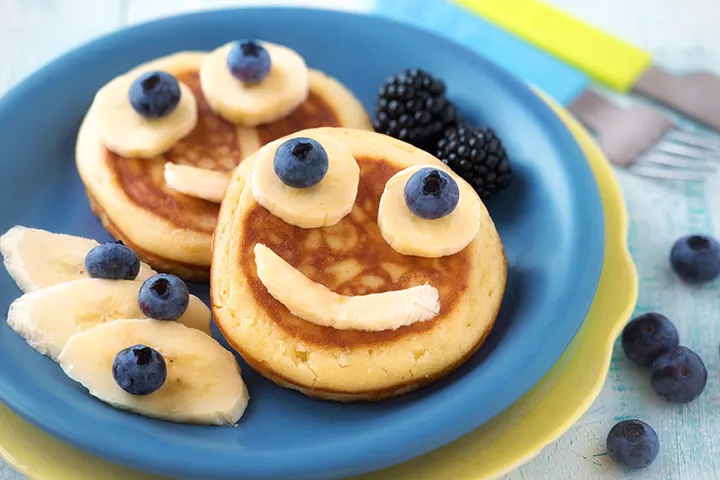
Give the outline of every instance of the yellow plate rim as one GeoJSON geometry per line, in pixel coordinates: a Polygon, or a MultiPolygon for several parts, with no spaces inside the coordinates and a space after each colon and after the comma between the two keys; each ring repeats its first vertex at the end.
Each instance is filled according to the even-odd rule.
{"type": "MultiPolygon", "coordinates": [[[[577,335],[555,366],[524,396],[500,415],[470,434],[446,446],[404,464],[358,478],[365,480],[464,478],[480,479],[495,478],[516,468],[539,453],[541,449],[564,434],[587,410],[599,394],[607,375],[614,343],[635,307],[638,291],[637,275],[627,244],[628,218],[622,194],[609,164],[600,149],[581,125],[564,109],[540,91],[536,90],[568,127],[585,153],[596,178],[601,195],[605,218],[605,256],[600,280],[594,301],[577,335]]],[[[140,480],[157,480],[161,478],[107,462],[63,443],[22,419],[0,403],[0,454],[13,468],[30,478],[64,480],[91,478],[99,480],[123,480],[129,478],[140,480]]]]}

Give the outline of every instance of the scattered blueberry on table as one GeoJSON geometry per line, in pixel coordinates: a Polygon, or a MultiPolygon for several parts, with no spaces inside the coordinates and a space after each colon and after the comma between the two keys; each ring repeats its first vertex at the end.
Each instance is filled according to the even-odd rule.
{"type": "MultiPolygon", "coordinates": [[[[637,317],[628,323],[622,332],[621,343],[626,356],[634,363],[643,367],[651,367],[651,384],[655,393],[669,402],[682,404],[691,402],[699,397],[707,387],[708,371],[702,359],[691,349],[680,345],[678,330],[670,320],[659,313],[651,312],[637,317]]],[[[670,262],[674,271],[683,281],[693,284],[709,283],[720,276],[720,243],[712,237],[701,235],[688,235],[677,240],[671,249],[670,262]]],[[[610,457],[619,464],[631,468],[645,468],[654,461],[659,451],[659,440],[655,431],[647,424],[639,420],[626,420],[615,425],[610,431],[607,438],[607,447],[610,457]]]]}
{"type": "Polygon", "coordinates": [[[679,277],[687,282],[694,283],[706,283],[715,280],[720,274],[720,243],[715,239],[711,237],[702,235],[689,235],[681,238],[673,245],[670,256],[670,261],[673,269],[679,277]]]}
{"type": "Polygon", "coordinates": [[[679,334],[673,323],[666,317],[658,313],[646,313],[630,321],[623,330],[621,343],[626,356],[637,365],[645,367],[651,366],[654,360],[663,353],[679,345],[679,334]]]}
{"type": "Polygon", "coordinates": [[[653,362],[651,380],[653,388],[658,395],[671,402],[678,403],[688,403],[697,398],[703,391],[707,383],[708,372],[701,358],[694,351],[682,346],[678,346],[660,356],[653,362]]]}
{"type": "Polygon", "coordinates": [[[610,457],[619,464],[633,469],[644,468],[650,465],[655,459],[659,453],[660,445],[659,439],[656,433],[652,427],[646,423],[639,420],[626,420],[618,423],[610,430],[607,439],[607,447],[610,457]]]}
{"type": "Polygon", "coordinates": [[[638,365],[651,368],[651,384],[657,394],[668,401],[676,403],[687,403],[698,397],[703,391],[707,382],[707,370],[702,360],[696,353],[684,346],[679,346],[679,336],[677,330],[670,320],[658,313],[647,313],[636,318],[627,324],[622,334],[621,344],[625,353],[629,359],[638,365]]]}

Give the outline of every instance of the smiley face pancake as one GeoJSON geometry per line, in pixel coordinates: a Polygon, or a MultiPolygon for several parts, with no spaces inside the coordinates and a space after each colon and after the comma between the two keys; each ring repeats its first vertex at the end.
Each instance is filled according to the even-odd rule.
{"type": "Polygon", "coordinates": [[[502,242],[487,211],[471,187],[431,155],[401,141],[377,133],[339,128],[320,128],[301,131],[271,143],[250,157],[233,175],[224,198],[215,235],[211,279],[212,307],[216,323],[228,341],[254,369],[278,384],[317,398],[341,401],[377,400],[410,392],[452,372],[480,348],[494,324],[505,290],[507,267],[502,242]],[[296,175],[288,151],[305,163],[304,175],[296,175]],[[334,215],[316,227],[312,208],[334,215]],[[355,192],[346,208],[348,191],[355,192]],[[421,249],[412,246],[429,239],[421,249]]]}
{"type": "MultiPolygon", "coordinates": [[[[181,52],[142,65],[114,79],[99,91],[82,124],[77,140],[76,162],[92,208],[108,231],[137,252],[142,259],[158,270],[176,274],[187,280],[207,280],[211,259],[211,243],[225,186],[234,168],[266,143],[304,128],[320,126],[342,126],[368,130],[372,128],[366,113],[352,94],[338,82],[321,72],[304,67],[304,62],[294,57],[293,66],[302,65],[306,70],[283,72],[287,78],[305,78],[305,89],[295,86],[285,104],[268,106],[275,109],[270,123],[247,124],[229,121],[209,104],[205,92],[218,96],[212,85],[203,85],[202,77],[208,75],[208,60],[215,52],[181,52]],[[132,92],[139,85],[145,90],[163,93],[174,92],[176,106],[162,117],[132,92]]],[[[281,60],[291,54],[283,46],[281,60]]],[[[256,103],[254,113],[263,112],[262,105],[256,103]]]]}

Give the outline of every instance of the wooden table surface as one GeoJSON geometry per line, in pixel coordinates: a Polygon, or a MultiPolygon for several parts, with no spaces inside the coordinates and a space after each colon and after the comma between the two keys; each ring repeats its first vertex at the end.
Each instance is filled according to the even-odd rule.
{"type": "MultiPolygon", "coordinates": [[[[630,244],[640,275],[640,295],[637,312],[660,311],[676,322],[683,343],[700,354],[709,368],[709,381],[705,394],[687,406],[672,406],[657,399],[650,388],[647,374],[631,365],[616,347],[608,379],[600,396],[587,414],[563,437],[543,450],[536,458],[509,475],[507,479],[603,479],[607,478],[700,480],[720,478],[720,359],[717,351],[720,340],[720,284],[690,289],[680,284],[669,270],[667,259],[670,247],[676,238],[691,231],[720,235],[720,192],[717,175],[705,184],[657,182],[633,177],[624,172],[618,172],[631,216],[630,244]],[[623,472],[606,456],[605,437],[610,427],[619,420],[633,417],[643,419],[655,427],[661,439],[661,454],[651,467],[643,471],[623,472]]],[[[305,0],[276,2],[244,0],[0,0],[0,95],[44,63],[98,35],[138,22],[170,14],[220,6],[278,3],[371,11],[374,0],[305,0]]],[[[549,0],[547,1],[653,52],[658,63],[677,70],[704,68],[720,72],[720,3],[716,0],[549,0]]],[[[23,478],[0,460],[0,480],[23,478]]]]}

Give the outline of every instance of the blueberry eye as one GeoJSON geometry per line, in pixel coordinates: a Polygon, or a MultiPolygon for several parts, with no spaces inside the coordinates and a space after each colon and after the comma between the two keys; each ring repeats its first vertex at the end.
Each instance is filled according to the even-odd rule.
{"type": "Polygon", "coordinates": [[[266,78],[270,71],[271,67],[271,59],[267,50],[259,43],[253,40],[242,40],[235,43],[229,52],[227,58],[227,66],[232,75],[245,84],[256,84],[261,82],[266,78]]]}
{"type": "Polygon", "coordinates": [[[405,186],[404,195],[407,206],[416,216],[426,219],[437,219],[449,215],[456,207],[459,200],[459,190],[457,184],[453,178],[442,170],[431,168],[422,168],[412,175],[405,186]]]}
{"type": "Polygon", "coordinates": [[[276,174],[284,184],[294,188],[307,188],[317,185],[326,175],[329,163],[327,153],[320,143],[313,139],[301,137],[291,139],[280,145],[275,152],[274,161],[274,169],[276,174]]]}
{"type": "Polygon", "coordinates": [[[130,101],[132,106],[137,113],[146,118],[159,118],[167,116],[176,108],[179,103],[181,95],[180,85],[176,78],[166,72],[160,71],[155,71],[142,74],[132,83],[129,92],[130,101]]]}

